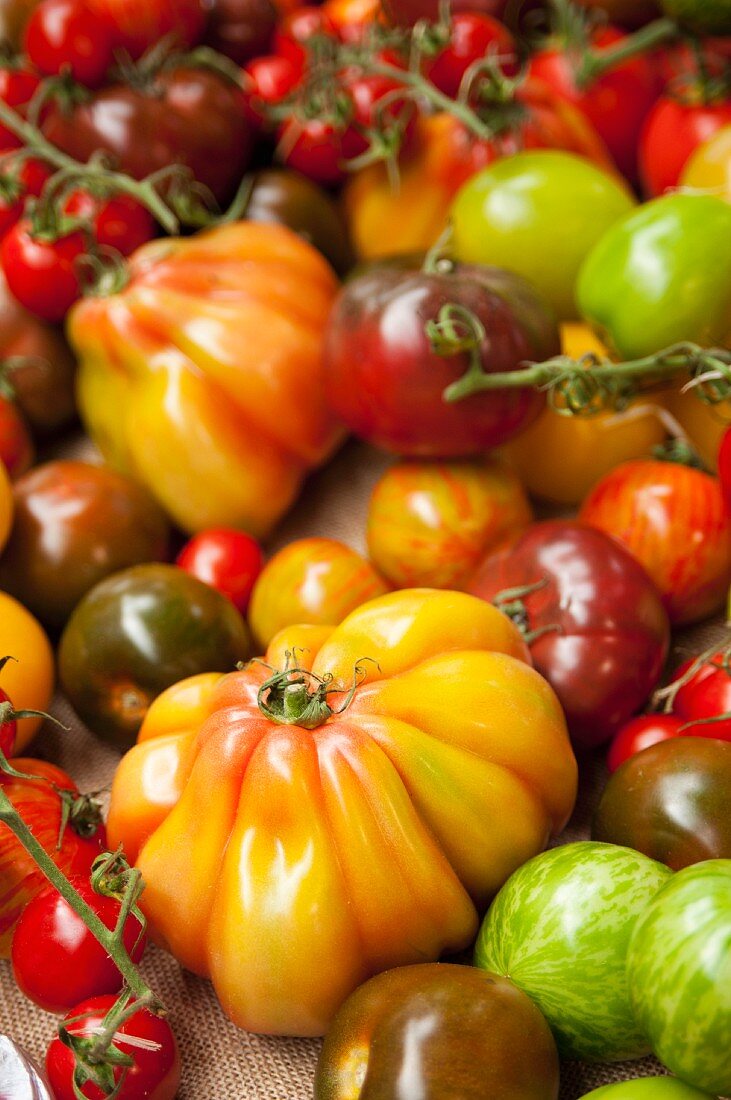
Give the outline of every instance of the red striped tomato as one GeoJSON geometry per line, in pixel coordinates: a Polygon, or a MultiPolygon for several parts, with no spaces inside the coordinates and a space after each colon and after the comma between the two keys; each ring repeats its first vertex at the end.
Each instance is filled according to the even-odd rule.
{"type": "Polygon", "coordinates": [[[710,615],[723,605],[731,580],[731,519],[726,511],[719,481],[710,475],[680,464],[656,460],[639,460],[621,464],[598,482],[585,501],[579,516],[580,520],[615,537],[640,561],[658,587],[671,620],[675,624],[694,622],[710,615]]]}

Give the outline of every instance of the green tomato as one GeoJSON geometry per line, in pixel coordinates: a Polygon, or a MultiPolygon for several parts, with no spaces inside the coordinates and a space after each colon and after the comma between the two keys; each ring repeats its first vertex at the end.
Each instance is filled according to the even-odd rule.
{"type": "Polygon", "coordinates": [[[635,921],[671,874],[668,868],[630,849],[596,842],[581,842],[560,847],[533,858],[510,877],[492,904],[480,930],[475,953],[476,966],[507,976],[536,1002],[552,1028],[560,1054],[566,1058],[609,1061],[640,1057],[650,1050],[645,1035],[633,1020],[626,977],[626,950],[635,921]]]}
{"type": "Polygon", "coordinates": [[[714,859],[690,866],[678,872],[653,900],[636,924],[627,955],[627,974],[634,1011],[658,1058],[674,1073],[693,1086],[721,1096],[731,1096],[731,859],[714,859]]]}
{"type": "Polygon", "coordinates": [[[635,206],[628,187],[589,161],[567,152],[540,150],[502,158],[469,179],[459,191],[451,208],[454,259],[468,262],[495,265],[517,273],[531,281],[562,321],[578,317],[575,295],[576,280],[582,261],[608,228],[635,206]]]}
{"type": "Polygon", "coordinates": [[[638,1079],[605,1086],[595,1090],[585,1096],[582,1100],[711,1100],[708,1094],[700,1091],[676,1079],[664,1076],[638,1079]]]}
{"type": "Polygon", "coordinates": [[[579,275],[577,294],[581,312],[608,345],[624,358],[643,357],[679,341],[692,341],[705,346],[731,346],[731,206],[715,196],[677,193],[651,201],[613,225],[586,258],[579,275]]]}

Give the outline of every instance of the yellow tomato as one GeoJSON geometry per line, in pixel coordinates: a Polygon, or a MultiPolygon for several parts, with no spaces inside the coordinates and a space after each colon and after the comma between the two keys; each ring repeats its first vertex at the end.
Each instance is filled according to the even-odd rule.
{"type": "MultiPolygon", "coordinates": [[[[601,413],[595,416],[562,416],[549,406],[529,428],[503,448],[502,453],[531,494],[541,499],[568,506],[579,504],[597,481],[621,462],[650,455],[653,446],[663,442],[667,431],[654,410],[657,404],[644,399],[622,413],[601,413]]],[[[607,350],[587,326],[580,324],[562,325],[562,345],[564,353],[574,359],[588,353],[607,356],[607,350]]]]}
{"type": "Polygon", "coordinates": [[[678,385],[673,391],[666,395],[663,402],[670,413],[674,416],[709,469],[715,471],[717,467],[718,451],[722,435],[731,424],[731,401],[727,401],[715,406],[707,405],[691,392],[682,393],[678,385]]]}
{"type": "Polygon", "coordinates": [[[696,149],[684,168],[680,180],[681,186],[713,192],[731,203],[731,125],[724,127],[696,149]]]}
{"type": "MultiPolygon", "coordinates": [[[[45,632],[33,615],[11,596],[4,592],[0,592],[0,656],[12,656],[16,660],[7,662],[0,675],[0,684],[17,710],[47,710],[52,695],[54,678],[54,662],[52,649],[45,632]]],[[[19,754],[31,740],[42,723],[42,718],[27,718],[19,721],[15,754],[19,754]]]]}

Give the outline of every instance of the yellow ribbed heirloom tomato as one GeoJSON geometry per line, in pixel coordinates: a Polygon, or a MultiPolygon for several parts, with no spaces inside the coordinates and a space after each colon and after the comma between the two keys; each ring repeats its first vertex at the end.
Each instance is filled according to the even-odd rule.
{"type": "Polygon", "coordinates": [[[330,455],[344,435],[327,408],[321,361],[322,333],[338,281],[326,262],[314,248],[284,226],[243,222],[228,224],[188,238],[156,240],[137,251],[130,262],[130,281],[119,294],[103,298],[85,297],[71,312],[67,331],[79,359],[78,392],[81,415],[90,434],[110,464],[144,482],[178,525],[190,532],[218,526],[241,527],[257,537],[266,534],[292,503],[306,474],[330,455]]]}
{"type": "Polygon", "coordinates": [[[477,932],[479,915],[507,877],[563,827],[574,804],[577,774],[561,708],[549,684],[530,666],[527,648],[514,624],[486,602],[459,592],[411,589],[376,597],[332,629],[295,627],[288,647],[286,629],[274,641],[268,660],[219,678],[199,678],[171,688],[150,708],[137,745],[123,758],[114,781],[108,827],[110,846],[121,844],[147,883],[141,902],[156,937],[190,970],[211,978],[226,1013],[239,1025],[261,1033],[321,1035],[348,994],[368,977],[392,966],[430,960],[468,946],[477,932]],[[289,669],[273,670],[270,662],[289,649],[289,669]],[[186,692],[191,721],[186,722],[179,694],[186,692]]]}

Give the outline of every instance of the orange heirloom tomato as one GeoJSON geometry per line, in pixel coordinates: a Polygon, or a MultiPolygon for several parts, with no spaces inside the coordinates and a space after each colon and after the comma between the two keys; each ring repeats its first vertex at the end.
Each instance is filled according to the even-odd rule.
{"type": "Polygon", "coordinates": [[[679,181],[681,186],[710,192],[731,202],[731,124],[719,130],[709,139],[700,145],[693,153],[684,168],[679,181]]]}
{"type": "Polygon", "coordinates": [[[706,473],[677,463],[653,460],[641,460],[621,464],[596,485],[581,508],[578,519],[618,539],[645,568],[657,586],[673,625],[691,623],[711,615],[724,604],[731,577],[731,518],[726,509],[719,481],[706,473]]]}
{"type": "Polygon", "coordinates": [[[262,649],[267,647],[276,633],[295,623],[337,625],[352,611],[368,600],[388,591],[389,587],[368,561],[350,547],[336,540],[324,538],[306,538],[294,541],[281,550],[265,565],[254,586],[248,611],[249,622],[256,642],[262,649]]]}
{"type": "Polygon", "coordinates": [[[484,556],[505,538],[527,526],[532,518],[532,512],[519,480],[498,461],[490,460],[483,462],[456,462],[418,461],[397,463],[384,474],[375,486],[369,505],[367,536],[370,557],[379,571],[397,587],[424,586],[439,588],[459,588],[466,584],[484,556]]]}
{"type": "Polygon", "coordinates": [[[78,387],[81,414],[88,430],[109,463],[145,483],[178,524],[189,532],[220,526],[241,527],[257,537],[265,534],[291,505],[307,472],[330,455],[344,434],[327,411],[321,365],[322,333],[338,281],[322,256],[295,233],[280,225],[236,222],[187,238],[157,240],[137,251],[131,261],[129,283],[121,293],[107,298],[84,298],[71,313],[68,334],[80,360],[78,387]]]}
{"type": "MultiPolygon", "coordinates": [[[[654,446],[663,442],[667,433],[649,398],[642,400],[621,413],[608,412],[590,416],[564,416],[548,406],[533,424],[502,448],[501,453],[516,472],[530,494],[542,500],[569,506],[578,505],[597,481],[621,462],[650,455],[654,446]]],[[[576,323],[568,323],[561,326],[562,351],[574,360],[588,353],[607,358],[608,351],[588,326],[576,323]]]]}
{"type": "MultiPolygon", "coordinates": [[[[11,656],[15,658],[5,664],[0,675],[0,685],[7,694],[16,710],[30,710],[47,711],[52,696],[54,681],[54,660],[51,645],[41,625],[25,607],[7,593],[0,591],[0,657],[11,656]]],[[[18,721],[15,753],[20,754],[38,730],[43,718],[26,718],[18,721]]]]}
{"type": "MultiPolygon", "coordinates": [[[[150,709],[138,744],[123,758],[114,781],[108,827],[111,846],[121,844],[147,883],[141,903],[158,938],[186,968],[212,979],[224,1010],[236,1024],[257,1032],[320,1035],[350,992],[375,972],[466,948],[474,939],[481,912],[508,876],[564,826],[575,799],[577,772],[561,708],[550,686],[529,666],[527,649],[515,625],[488,603],[462,593],[415,589],[382,595],[356,610],[315,649],[296,655],[302,664],[279,671],[258,661],[205,687],[192,711],[191,725],[175,733],[157,716],[177,710],[173,688],[150,709]]],[[[292,649],[280,635],[276,650],[292,649]]]]}

